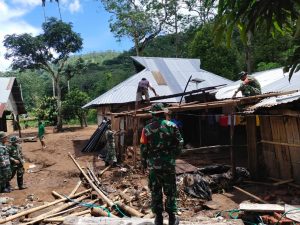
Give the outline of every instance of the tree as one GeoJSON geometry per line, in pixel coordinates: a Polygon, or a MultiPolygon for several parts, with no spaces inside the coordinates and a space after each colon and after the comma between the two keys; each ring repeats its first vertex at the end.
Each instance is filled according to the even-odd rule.
{"type": "Polygon", "coordinates": [[[238,62],[238,51],[234,48],[229,49],[223,44],[218,45],[220,46],[215,46],[213,42],[213,30],[211,24],[206,24],[201,26],[201,27],[195,35],[192,41],[189,46],[189,56],[195,58],[200,58],[201,62],[201,68],[230,79],[233,79],[240,69],[238,62]]]}
{"type": "Polygon", "coordinates": [[[110,21],[110,28],[111,30],[119,40],[123,37],[128,37],[132,39],[134,43],[137,56],[140,55],[146,46],[158,35],[164,30],[164,26],[166,26],[169,19],[175,15],[170,12],[174,12],[174,6],[177,2],[177,0],[109,0],[101,0],[106,10],[112,14],[110,21]]]}
{"type": "Polygon", "coordinates": [[[39,121],[40,120],[46,120],[48,125],[49,124],[52,125],[56,125],[58,121],[57,120],[57,113],[58,115],[57,106],[57,99],[54,97],[49,97],[45,96],[39,99],[38,107],[35,109],[35,113],[39,121]]]}
{"type": "Polygon", "coordinates": [[[240,31],[242,39],[246,44],[247,40],[247,34],[254,34],[259,28],[266,27],[266,31],[274,34],[278,32],[283,35],[287,33],[294,33],[294,41],[295,51],[289,58],[287,62],[287,69],[290,69],[290,79],[294,71],[300,70],[300,23],[299,10],[300,4],[299,0],[265,0],[261,1],[257,0],[245,0],[241,1],[231,0],[220,0],[218,7],[218,17],[215,29],[216,33],[216,42],[220,41],[221,35],[226,32],[228,46],[230,44],[231,36],[234,29],[237,25],[240,31]]]}
{"type": "Polygon", "coordinates": [[[4,45],[7,49],[7,53],[5,55],[6,59],[12,59],[12,69],[18,69],[22,70],[31,69],[40,69],[45,71],[52,77],[57,93],[57,122],[57,128],[60,132],[62,128],[61,105],[61,78],[68,59],[71,53],[81,51],[83,42],[79,34],[72,31],[72,23],[65,23],[54,18],[50,18],[47,22],[43,23],[42,27],[44,33],[35,37],[30,34],[12,35],[7,35],[4,40],[4,45]]]}
{"type": "Polygon", "coordinates": [[[82,106],[88,103],[89,99],[88,95],[78,89],[74,89],[76,90],[73,90],[66,95],[66,98],[63,104],[64,119],[68,120],[72,119],[76,117],[79,119],[81,126],[82,128],[84,123],[85,126],[87,126],[86,115],[86,110],[81,108],[83,107],[82,106]]]}

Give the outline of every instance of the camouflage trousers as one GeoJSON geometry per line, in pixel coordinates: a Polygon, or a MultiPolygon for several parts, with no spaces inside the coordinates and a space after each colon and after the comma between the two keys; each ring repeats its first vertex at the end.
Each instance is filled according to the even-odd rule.
{"type": "Polygon", "coordinates": [[[151,206],[153,213],[159,213],[164,211],[163,202],[163,193],[166,195],[165,210],[167,213],[177,212],[177,205],[176,200],[177,194],[176,181],[176,177],[175,168],[171,168],[173,169],[164,170],[160,169],[151,169],[149,173],[149,186],[151,193],[152,200],[151,202],[151,206]]]}
{"type": "Polygon", "coordinates": [[[6,167],[4,168],[0,168],[0,192],[5,188],[7,184],[11,179],[12,171],[11,173],[11,169],[10,167],[6,167]]]}
{"type": "Polygon", "coordinates": [[[242,91],[242,95],[245,97],[253,96],[261,94],[261,91],[257,88],[256,88],[248,85],[244,87],[242,91]]]}
{"type": "Polygon", "coordinates": [[[21,183],[22,185],[23,183],[24,168],[22,164],[17,164],[19,165],[15,165],[11,167],[11,171],[12,173],[11,178],[12,180],[17,173],[17,182],[19,187],[21,183]]]}
{"type": "Polygon", "coordinates": [[[105,162],[109,163],[110,165],[116,162],[117,162],[115,147],[108,146],[107,148],[107,152],[105,160],[105,162]]]}

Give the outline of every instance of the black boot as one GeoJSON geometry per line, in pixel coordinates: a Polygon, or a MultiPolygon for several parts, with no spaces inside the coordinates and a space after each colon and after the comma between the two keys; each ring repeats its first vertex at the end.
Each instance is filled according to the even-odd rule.
{"type": "Polygon", "coordinates": [[[4,190],[6,190],[3,192],[8,193],[12,191],[12,188],[9,182],[8,183],[7,181],[6,186],[4,190]]]}
{"type": "Polygon", "coordinates": [[[169,225],[178,225],[179,223],[179,218],[174,214],[176,213],[169,213],[169,225]]]}
{"type": "Polygon", "coordinates": [[[19,189],[20,190],[28,188],[23,184],[23,177],[17,177],[17,182],[19,189]]]}
{"type": "Polygon", "coordinates": [[[163,225],[163,218],[162,213],[156,213],[154,224],[157,225],[163,225]]]}

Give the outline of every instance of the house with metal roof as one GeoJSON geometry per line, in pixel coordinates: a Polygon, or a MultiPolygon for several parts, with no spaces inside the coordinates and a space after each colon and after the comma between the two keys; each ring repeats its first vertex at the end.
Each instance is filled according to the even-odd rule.
{"type": "MultiPolygon", "coordinates": [[[[222,85],[227,85],[232,83],[232,81],[204,70],[200,68],[200,59],[172,58],[150,57],[137,57],[132,57],[137,73],[100,96],[83,106],[83,108],[98,108],[98,114],[104,114],[109,111],[114,112],[116,108],[120,111],[129,110],[128,106],[133,106],[136,98],[137,85],[142,78],[146,78],[150,82],[151,86],[155,89],[158,95],[162,96],[185,92],[184,91],[187,84],[186,92],[207,87],[222,85]],[[187,83],[191,75],[194,82],[187,83]]],[[[180,97],[167,98],[159,101],[161,102],[176,103],[180,101],[180,97]]],[[[149,90],[150,98],[155,96],[153,93],[149,90]]]]}
{"type": "Polygon", "coordinates": [[[6,115],[11,114],[11,112],[14,116],[16,120],[20,114],[25,114],[26,112],[20,87],[15,77],[0,77],[0,130],[3,131],[7,131],[6,119],[6,115]]]}

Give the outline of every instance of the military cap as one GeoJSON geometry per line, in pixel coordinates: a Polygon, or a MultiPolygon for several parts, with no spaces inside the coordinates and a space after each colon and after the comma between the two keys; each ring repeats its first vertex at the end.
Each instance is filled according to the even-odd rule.
{"type": "Polygon", "coordinates": [[[156,103],[152,105],[149,112],[155,115],[155,114],[159,113],[163,113],[165,108],[163,104],[161,103],[156,103]]]}
{"type": "Polygon", "coordinates": [[[238,75],[240,78],[248,74],[247,72],[243,71],[241,71],[238,75]]]}

